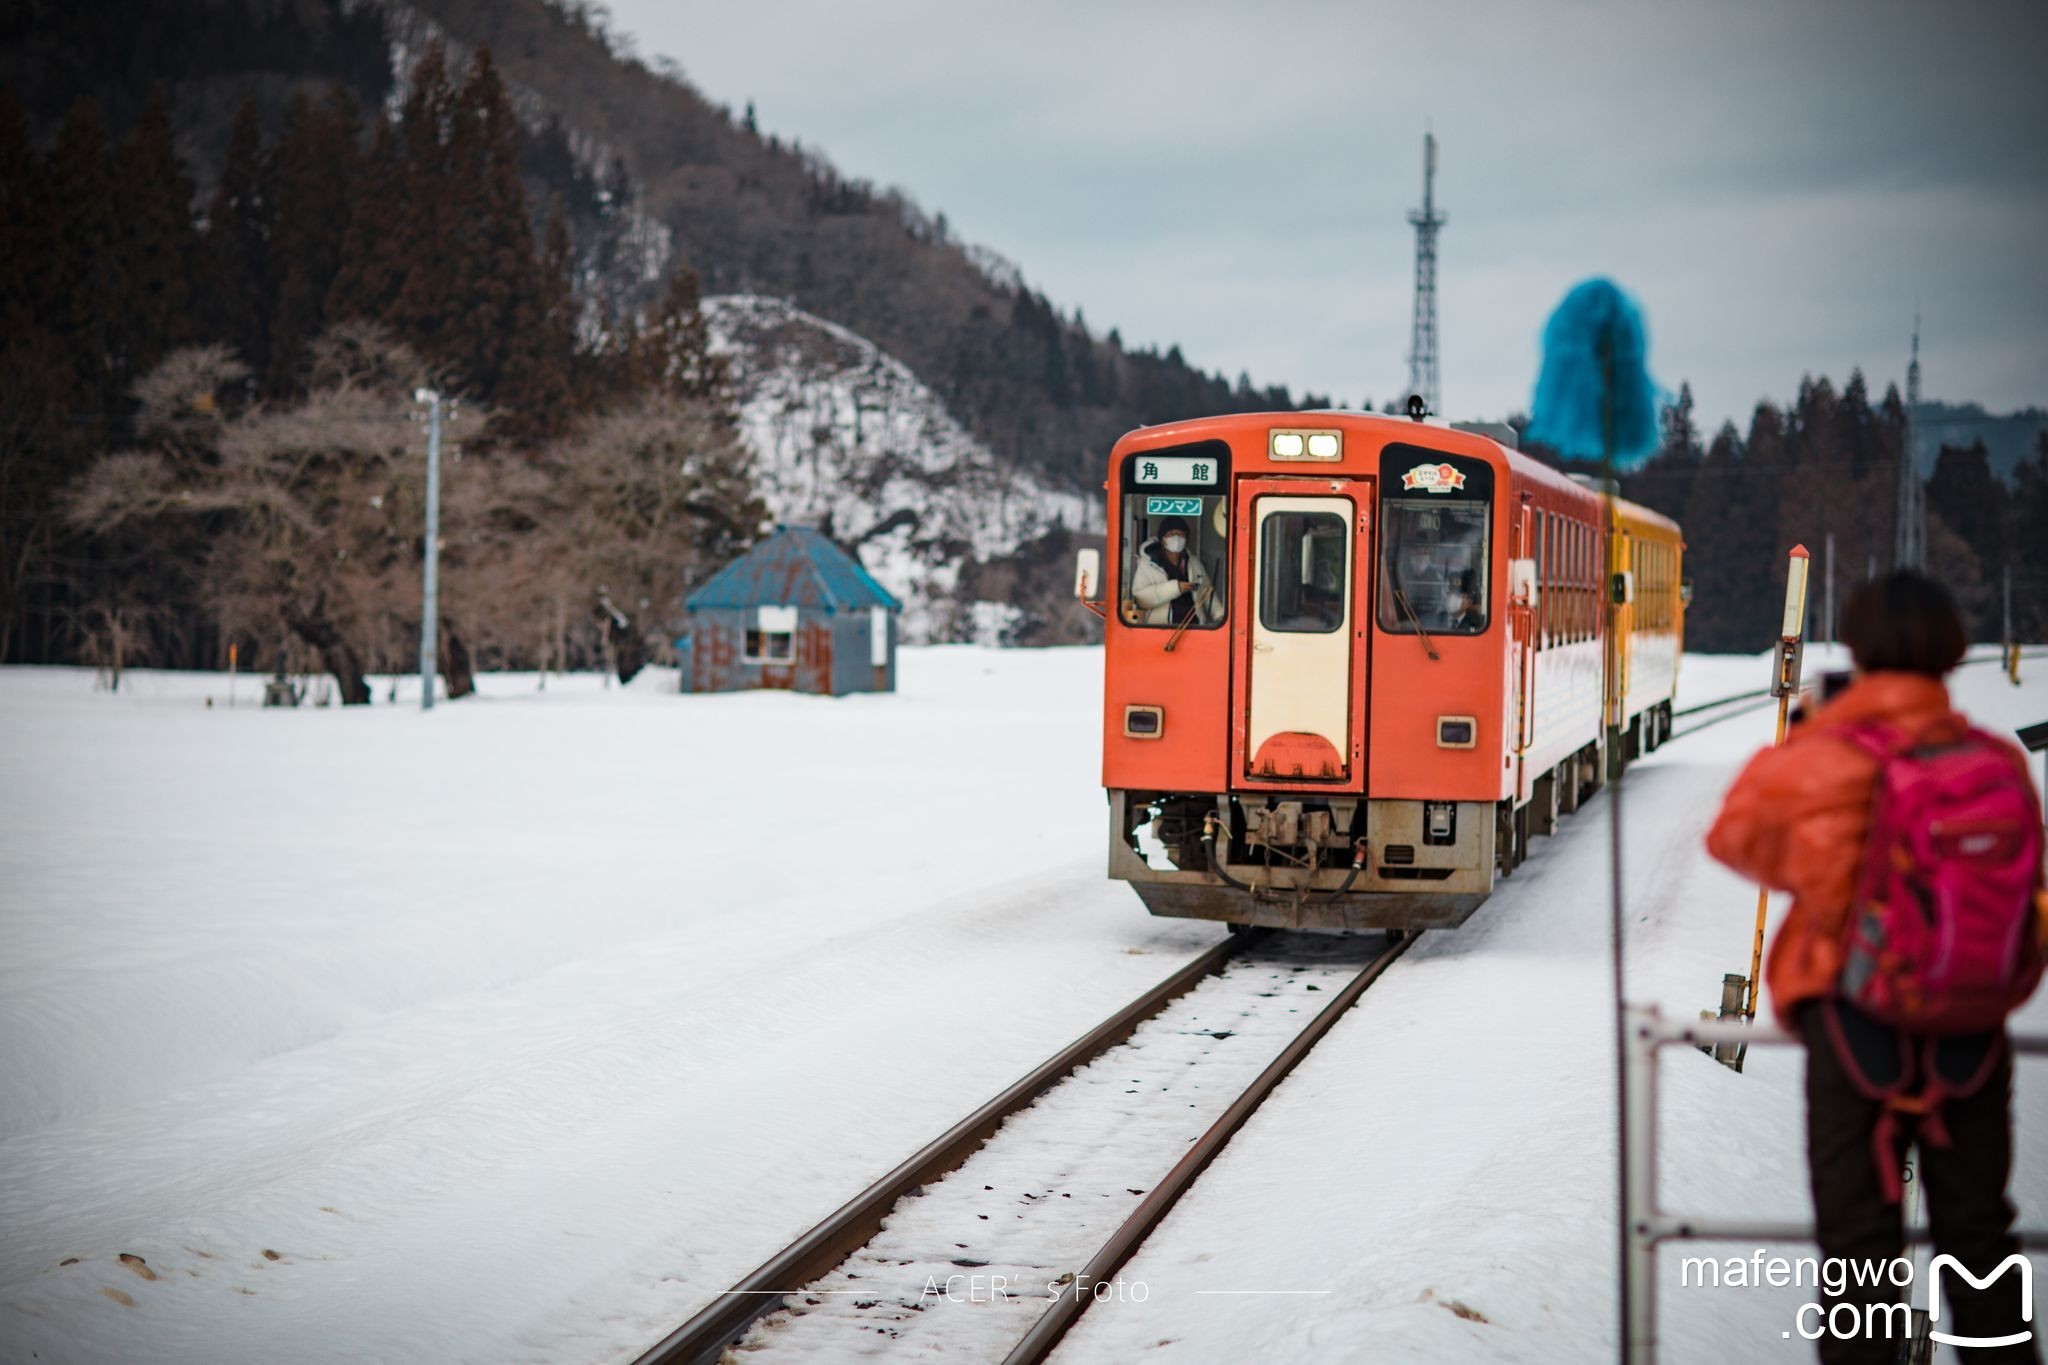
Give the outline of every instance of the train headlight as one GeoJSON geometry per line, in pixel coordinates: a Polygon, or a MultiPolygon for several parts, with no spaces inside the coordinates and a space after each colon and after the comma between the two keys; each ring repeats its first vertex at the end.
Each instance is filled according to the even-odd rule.
{"type": "Polygon", "coordinates": [[[1278,461],[1319,461],[1334,462],[1342,459],[1342,433],[1334,430],[1276,429],[1269,432],[1269,452],[1272,459],[1278,461]]]}
{"type": "Polygon", "coordinates": [[[1437,747],[1456,749],[1471,749],[1476,747],[1476,718],[1467,716],[1444,716],[1437,719],[1437,747]]]}
{"type": "Polygon", "coordinates": [[[1139,739],[1157,739],[1163,734],[1163,708],[1155,705],[1130,705],[1125,708],[1123,734],[1127,737],[1139,739]]]}

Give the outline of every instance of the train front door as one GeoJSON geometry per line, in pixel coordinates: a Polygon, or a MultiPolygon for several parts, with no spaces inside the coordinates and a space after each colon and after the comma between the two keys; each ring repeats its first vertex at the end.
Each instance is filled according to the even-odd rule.
{"type": "Polygon", "coordinates": [[[1340,478],[1273,478],[1240,481],[1233,498],[1237,524],[1247,530],[1237,541],[1232,760],[1238,783],[1321,787],[1342,792],[1363,791],[1365,774],[1364,651],[1368,649],[1373,480],[1340,478]]]}

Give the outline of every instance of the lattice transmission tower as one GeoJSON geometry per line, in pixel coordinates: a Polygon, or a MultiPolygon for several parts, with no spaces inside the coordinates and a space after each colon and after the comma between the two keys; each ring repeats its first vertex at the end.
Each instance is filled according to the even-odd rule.
{"type": "Polygon", "coordinates": [[[1409,362],[1408,393],[1421,397],[1429,413],[1440,411],[1440,385],[1436,294],[1436,236],[1447,217],[1434,207],[1433,186],[1436,163],[1436,145],[1433,134],[1426,134],[1423,207],[1408,214],[1408,220],[1416,229],[1415,291],[1409,362]]]}

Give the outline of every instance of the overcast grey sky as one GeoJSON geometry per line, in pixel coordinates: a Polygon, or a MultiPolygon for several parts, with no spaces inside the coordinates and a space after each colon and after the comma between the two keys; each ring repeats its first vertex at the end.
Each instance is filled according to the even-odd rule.
{"type": "Polygon", "coordinates": [[[751,98],[762,128],[821,150],[847,175],[899,187],[962,236],[1007,256],[1057,305],[1134,344],[1177,344],[1200,367],[1375,404],[1403,391],[1414,272],[1407,211],[1419,203],[1424,125],[1439,136],[1441,379],[1446,416],[1498,417],[1529,404],[1543,318],[1573,282],[1609,274],[1644,303],[1660,382],[1692,381],[1704,428],[1792,394],[1802,373],[1902,384],[1917,301],[1926,395],[2005,408],[2048,403],[2048,4],[2041,0],[1663,2],[1659,0],[1391,0],[1373,4],[1047,3],[983,5],[956,0],[756,0],[743,4],[610,0],[615,23],[645,56],[670,56],[706,95],[739,109],[751,98]]]}

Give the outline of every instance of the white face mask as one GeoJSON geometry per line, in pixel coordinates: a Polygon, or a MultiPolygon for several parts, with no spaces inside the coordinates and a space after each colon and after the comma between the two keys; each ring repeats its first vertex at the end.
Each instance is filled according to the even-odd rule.
{"type": "Polygon", "coordinates": [[[1186,545],[1186,538],[1177,534],[1168,536],[1163,541],[1164,548],[1170,553],[1178,554],[1183,551],[1186,545]]]}

